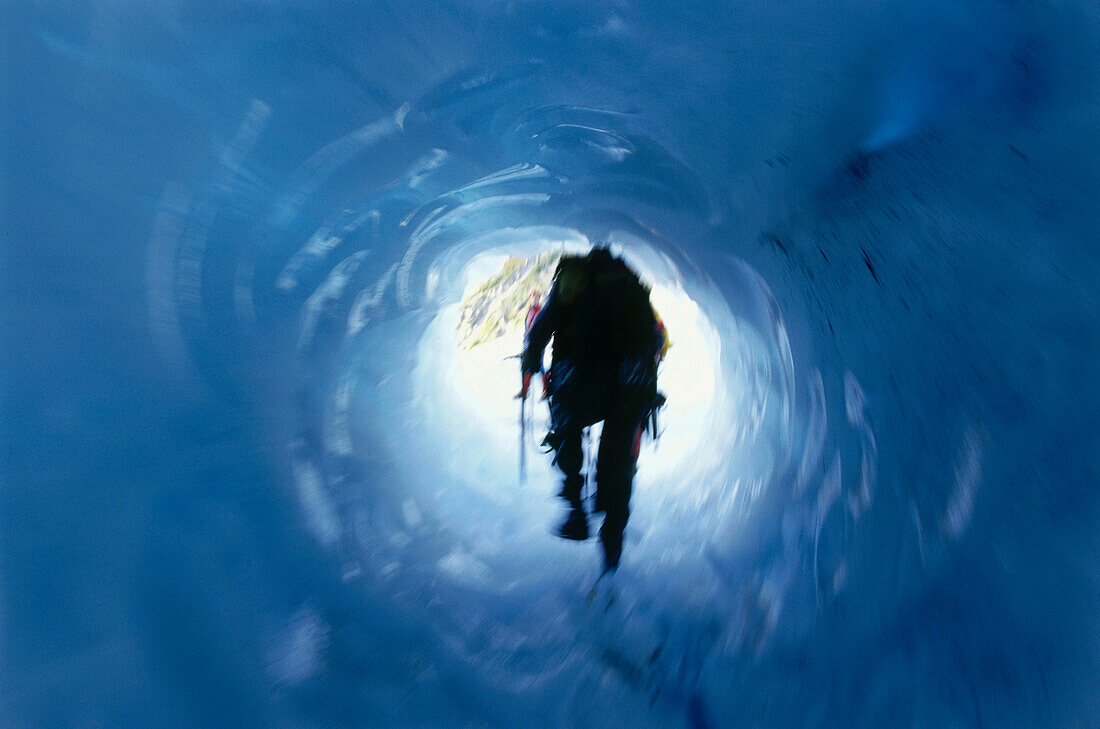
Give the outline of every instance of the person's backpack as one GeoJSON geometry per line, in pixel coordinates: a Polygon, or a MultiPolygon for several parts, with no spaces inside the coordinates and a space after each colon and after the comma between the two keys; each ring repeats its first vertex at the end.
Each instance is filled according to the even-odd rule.
{"type": "Polygon", "coordinates": [[[649,292],[634,271],[604,248],[596,248],[584,258],[585,282],[583,290],[576,299],[571,336],[575,355],[579,361],[616,367],[625,362],[641,363],[653,369],[651,376],[655,379],[655,356],[658,344],[657,323],[649,298],[649,292]]]}
{"type": "Polygon", "coordinates": [[[607,393],[612,388],[635,404],[652,433],[656,435],[656,413],[666,400],[657,390],[657,373],[659,357],[668,346],[667,337],[650,303],[648,289],[627,265],[604,248],[595,248],[587,256],[562,256],[555,274],[554,293],[564,312],[563,328],[554,335],[567,342],[561,351],[567,352],[568,360],[555,363],[551,376],[551,385],[556,394],[558,406],[583,412],[585,408],[601,401],[600,392],[607,393]]]}

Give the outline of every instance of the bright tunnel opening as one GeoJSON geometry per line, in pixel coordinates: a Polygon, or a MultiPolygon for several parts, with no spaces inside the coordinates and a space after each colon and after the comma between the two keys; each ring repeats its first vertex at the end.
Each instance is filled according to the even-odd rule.
{"type": "MultiPolygon", "coordinates": [[[[519,482],[520,437],[519,402],[515,397],[518,380],[517,356],[524,344],[521,322],[516,320],[496,337],[472,347],[458,346],[456,334],[461,304],[453,303],[442,307],[418,346],[418,398],[432,398],[434,416],[439,422],[437,445],[452,458],[441,464],[456,487],[467,488],[485,498],[506,503],[530,498],[530,494],[554,494],[561,476],[547,465],[551,458],[538,447],[548,428],[548,410],[537,381],[528,404],[529,429],[524,442],[526,466],[531,471],[524,485],[519,482]]],[[[658,440],[645,439],[638,466],[634,503],[639,522],[661,520],[646,516],[648,511],[665,499],[689,499],[717,486],[692,480],[693,464],[706,459],[706,451],[715,445],[715,427],[729,427],[722,412],[732,418],[744,417],[735,406],[743,400],[744,383],[728,378],[719,389],[722,342],[706,314],[674,278],[658,278],[640,266],[642,278],[651,288],[651,301],[669,330],[672,346],[660,368],[659,387],[669,400],[658,416],[658,440]]],[[[474,258],[466,267],[463,299],[487,281],[485,270],[500,270],[505,257],[490,250],[474,258]]],[[[590,429],[585,470],[591,481],[594,454],[600,431],[599,424],[590,429]]],[[[546,523],[558,518],[555,507],[542,506],[546,523]]],[[[550,248],[551,241],[538,241],[535,246],[550,248]]]]}
{"type": "MultiPolygon", "coordinates": [[[[601,560],[596,539],[578,545],[551,534],[564,512],[557,495],[562,477],[539,445],[548,428],[548,410],[537,383],[528,401],[526,433],[521,437],[518,362],[523,336],[519,323],[471,349],[460,346],[457,333],[463,301],[499,272],[509,259],[532,258],[542,252],[585,251],[589,244],[575,236],[548,236],[532,231],[514,234],[508,246],[485,246],[463,259],[446,250],[427,277],[438,304],[409,343],[408,370],[387,372],[370,393],[404,380],[407,398],[377,398],[350,409],[363,417],[358,427],[377,432],[367,421],[384,421],[386,433],[379,439],[396,455],[390,490],[365,494],[354,509],[370,515],[369,543],[356,546],[366,570],[388,581],[446,591],[460,587],[484,592],[488,612],[495,596],[518,589],[544,595],[557,584],[594,579],[601,560]],[[520,443],[525,451],[525,480],[519,480],[520,443]]],[[[686,278],[660,251],[642,240],[625,238],[611,247],[651,286],[651,301],[669,330],[672,345],[660,369],[658,387],[669,400],[658,416],[658,440],[645,438],[639,458],[621,569],[630,574],[646,573],[654,580],[689,580],[696,601],[716,600],[724,588],[707,555],[732,539],[773,475],[776,455],[783,451],[784,379],[777,364],[782,359],[754,324],[735,317],[705,277],[686,278]]],[[[599,424],[588,429],[585,470],[592,490],[599,424]]],[[[761,296],[746,286],[745,297],[761,296]]]]}

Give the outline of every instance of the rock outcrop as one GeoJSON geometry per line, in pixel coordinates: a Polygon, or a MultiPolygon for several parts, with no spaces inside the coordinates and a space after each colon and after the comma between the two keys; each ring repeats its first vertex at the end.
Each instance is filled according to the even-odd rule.
{"type": "Polygon", "coordinates": [[[559,254],[545,253],[533,258],[511,258],[506,261],[500,273],[486,281],[481,287],[462,302],[457,334],[458,346],[467,351],[511,332],[522,330],[527,311],[534,300],[542,300],[550,289],[559,254]]]}

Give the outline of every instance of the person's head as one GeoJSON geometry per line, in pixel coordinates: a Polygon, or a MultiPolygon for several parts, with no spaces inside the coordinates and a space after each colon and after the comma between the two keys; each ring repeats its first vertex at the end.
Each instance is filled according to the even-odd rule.
{"type": "Polygon", "coordinates": [[[588,252],[587,257],[589,266],[594,270],[599,270],[609,265],[614,259],[614,258],[607,243],[599,243],[588,252]]]}

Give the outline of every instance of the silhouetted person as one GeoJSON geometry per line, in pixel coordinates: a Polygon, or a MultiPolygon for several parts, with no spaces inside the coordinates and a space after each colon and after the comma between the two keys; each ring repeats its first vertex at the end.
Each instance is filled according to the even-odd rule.
{"type": "Polygon", "coordinates": [[[600,532],[606,569],[614,569],[619,563],[641,435],[648,415],[662,398],[656,390],[658,360],[668,346],[663,327],[650,305],[648,290],[629,267],[605,248],[595,248],[585,256],[563,256],[559,262],[550,294],[528,330],[522,360],[522,397],[527,395],[531,376],[542,371],[543,350],[553,336],[552,359],[548,380],[550,399],[550,431],[544,443],[555,451],[555,461],[565,477],[560,495],[569,503],[569,513],[557,533],[564,538],[583,541],[588,538],[587,517],[582,500],[583,429],[603,420],[604,424],[597,457],[595,510],[606,514],[600,532]]]}

